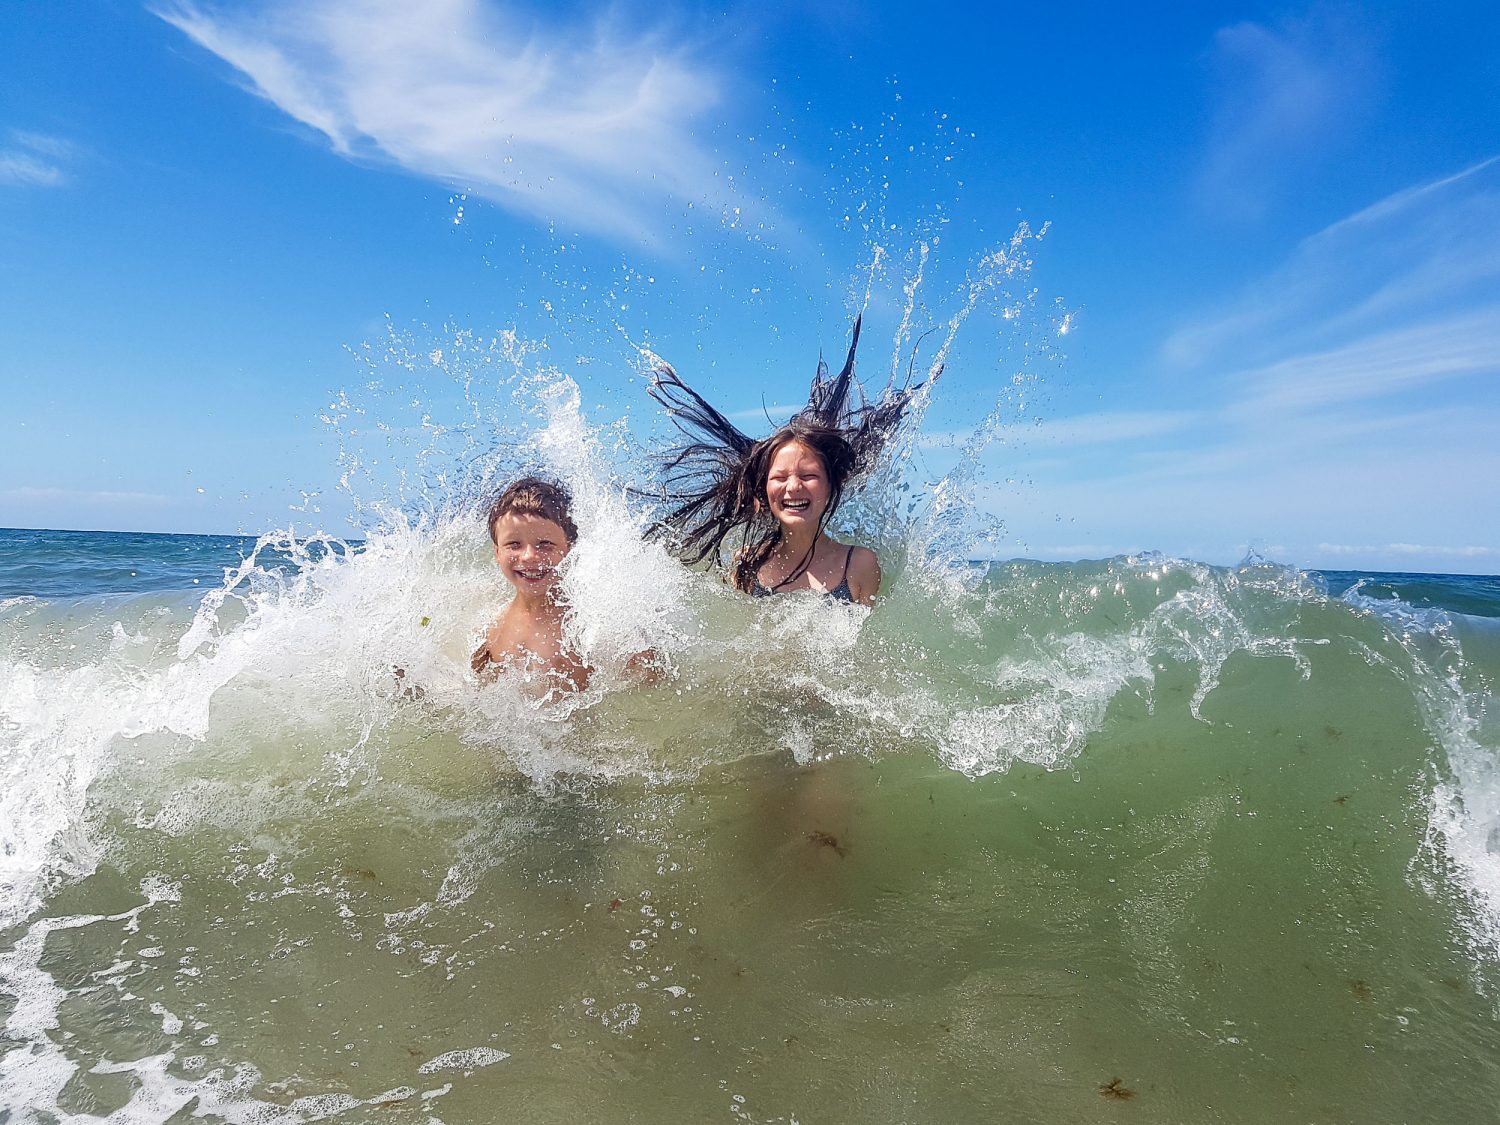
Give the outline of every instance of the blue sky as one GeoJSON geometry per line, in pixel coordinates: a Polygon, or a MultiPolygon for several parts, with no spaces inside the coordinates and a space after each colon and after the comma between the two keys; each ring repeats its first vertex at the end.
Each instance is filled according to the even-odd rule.
{"type": "MultiPolygon", "coordinates": [[[[1500,573],[1500,12],[1492,3],[1049,6],[761,3],[713,7],[336,0],[260,3],[81,1],[7,6],[0,16],[0,373],[0,525],[184,531],[344,528],[336,437],[321,419],[338,393],[422,401],[439,420],[452,405],[454,364],[390,364],[390,334],[418,357],[515,328],[577,379],[595,417],[651,426],[632,345],[648,344],[730,412],[796,402],[819,352],[840,354],[853,310],[871,292],[861,373],[877,383],[892,363],[904,284],[927,246],[917,323],[945,325],[981,290],[954,342],[927,423],[917,471],[939,477],[989,414],[1001,424],[980,457],[979,504],[1005,521],[998,554],[1088,558],[1149,549],[1232,563],[1249,548],[1304,566],[1500,573]],[[1045,235],[1008,246],[1019,223],[1045,235]]],[[[931,359],[943,331],[920,341],[919,366],[931,359]]]]}

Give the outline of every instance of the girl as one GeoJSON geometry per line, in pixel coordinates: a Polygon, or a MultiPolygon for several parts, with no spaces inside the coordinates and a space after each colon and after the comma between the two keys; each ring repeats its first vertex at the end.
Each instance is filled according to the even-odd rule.
{"type": "Polygon", "coordinates": [[[676,533],[678,552],[691,564],[711,557],[720,564],[726,540],[739,538],[727,578],[737,589],[758,597],[808,589],[842,601],[872,605],[880,589],[881,573],[876,553],[865,547],[839,543],[826,530],[848,487],[873,469],[921,384],[889,384],[876,403],[870,403],[852,374],[861,323],[857,318],[846,362],[838,376],[830,380],[827,366],[820,360],[806,406],[770,437],[755,442],[686,385],[669,365],[659,364],[650,391],[690,441],[669,455],[662,494],[673,506],[650,530],[676,533]]]}

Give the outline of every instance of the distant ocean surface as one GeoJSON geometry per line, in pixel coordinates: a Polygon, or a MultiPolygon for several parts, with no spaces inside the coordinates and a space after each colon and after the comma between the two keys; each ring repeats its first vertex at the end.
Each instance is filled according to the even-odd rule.
{"type": "Polygon", "coordinates": [[[467,654],[506,596],[475,512],[385,523],[364,541],[0,530],[0,1120],[17,1122],[604,1121],[909,1122],[1486,1122],[1500,1117],[1500,577],[1308,572],[1262,560],[1227,569],[1153,554],[1074,563],[944,563],[898,543],[882,545],[887,594],[873,613],[795,595],[754,602],[642,545],[610,495],[573,481],[582,536],[568,572],[572,635],[600,672],[587,695],[550,705],[469,675],[467,654]],[[661,685],[634,684],[623,658],[649,644],[672,665],[661,685]]]}
{"type": "MultiPolygon", "coordinates": [[[[80,598],[92,595],[187,592],[206,583],[212,586],[223,581],[225,570],[239,566],[258,543],[255,536],[170,534],[0,528],[0,598],[80,598]]],[[[1500,617],[1500,576],[1320,570],[1312,573],[1332,596],[1339,596],[1358,584],[1373,597],[1400,599],[1416,608],[1434,608],[1483,617],[1500,617]]],[[[274,546],[265,560],[274,565],[274,546]]]]}
{"type": "Polygon", "coordinates": [[[237,566],[254,548],[257,537],[110,532],[0,529],[0,598],[72,599],[98,595],[187,592],[205,582],[214,587],[223,581],[225,568],[237,566]]]}

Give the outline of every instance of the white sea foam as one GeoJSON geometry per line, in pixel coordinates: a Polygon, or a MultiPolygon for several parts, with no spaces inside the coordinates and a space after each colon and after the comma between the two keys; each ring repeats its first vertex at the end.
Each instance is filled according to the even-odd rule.
{"type": "Polygon", "coordinates": [[[510,1057],[507,1052],[487,1047],[474,1047],[447,1052],[425,1062],[418,1067],[418,1072],[425,1075],[444,1070],[460,1070],[469,1071],[493,1065],[510,1057]]]}
{"type": "Polygon", "coordinates": [[[1485,710],[1490,704],[1489,688],[1477,681],[1465,658],[1456,615],[1440,609],[1421,609],[1399,599],[1371,597],[1359,582],[1344,595],[1344,602],[1382,621],[1410,662],[1398,670],[1409,687],[1427,727],[1444,751],[1441,772],[1428,796],[1428,829],[1425,852],[1426,869],[1416,872],[1419,878],[1432,879],[1435,872],[1455,876],[1472,906],[1469,932],[1478,953],[1500,961],[1500,762],[1495,745],[1480,734],[1485,710]]]}
{"type": "MultiPolygon", "coordinates": [[[[57,1111],[62,1092],[81,1067],[49,1033],[59,1026],[60,1006],[69,995],[40,964],[45,943],[55,933],[101,924],[122,923],[127,931],[138,927],[141,915],[156,903],[149,900],[125,913],[109,916],[75,916],[41,919],[32,923],[10,949],[0,955],[0,985],[17,1001],[4,1026],[5,1037],[15,1045],[0,1058],[0,1108],[16,1112],[16,1122],[86,1119],[57,1111]]],[[[88,1069],[91,1074],[129,1076],[133,1088],[128,1100],[107,1118],[122,1125],[157,1125],[190,1106],[238,1125],[287,1125],[324,1120],[367,1107],[382,1107],[416,1096],[414,1087],[397,1087],[364,1099],[342,1092],[299,1097],[287,1105],[279,1105],[251,1096],[262,1076],[250,1063],[212,1070],[197,1079],[187,1079],[171,1072],[178,1052],[166,1051],[125,1061],[99,1060],[88,1069]]],[[[447,1069],[470,1071],[493,1064],[510,1056],[493,1048],[479,1047],[445,1053],[418,1068],[421,1074],[447,1069]]],[[[158,1018],[164,1035],[179,1036],[185,1022],[157,1001],[143,1005],[158,1018]]],[[[422,1094],[427,1099],[441,1097],[450,1087],[422,1094]]],[[[183,1061],[183,1065],[202,1066],[202,1057],[183,1061]]]]}

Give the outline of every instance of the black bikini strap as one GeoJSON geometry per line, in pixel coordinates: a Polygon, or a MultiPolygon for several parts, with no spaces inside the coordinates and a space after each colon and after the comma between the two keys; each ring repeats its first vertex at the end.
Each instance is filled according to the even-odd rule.
{"type": "Polygon", "coordinates": [[[797,566],[782,580],[770,588],[772,593],[787,585],[808,570],[816,553],[817,545],[816,538],[808,553],[797,566]]]}
{"type": "Polygon", "coordinates": [[[847,583],[849,569],[852,559],[852,555],[855,548],[852,544],[847,552],[843,576],[843,581],[847,583]]]}

